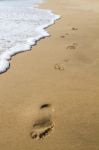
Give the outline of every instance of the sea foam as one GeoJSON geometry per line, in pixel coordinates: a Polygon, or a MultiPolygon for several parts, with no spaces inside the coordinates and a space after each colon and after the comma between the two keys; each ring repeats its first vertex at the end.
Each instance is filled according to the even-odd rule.
{"type": "Polygon", "coordinates": [[[11,56],[12,56],[20,52],[30,50],[32,45],[34,45],[36,42],[38,40],[49,35],[45,30],[45,28],[54,23],[55,20],[59,18],[59,16],[54,14],[49,10],[39,9],[36,4],[42,2],[41,0],[0,0],[0,73],[2,73],[6,71],[9,67],[10,66],[10,62],[11,56]]]}

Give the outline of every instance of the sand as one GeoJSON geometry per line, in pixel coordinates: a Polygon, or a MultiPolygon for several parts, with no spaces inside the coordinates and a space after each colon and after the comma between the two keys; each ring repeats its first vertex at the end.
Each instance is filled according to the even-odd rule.
{"type": "Polygon", "coordinates": [[[34,46],[32,51],[19,54],[14,57],[11,61],[11,68],[5,73],[0,76],[0,150],[99,150],[99,4],[98,0],[93,1],[91,0],[84,1],[78,0],[50,0],[40,7],[51,9],[57,14],[61,15],[61,19],[57,21],[54,25],[47,29],[51,36],[47,38],[40,40],[36,46],[34,46]]]}

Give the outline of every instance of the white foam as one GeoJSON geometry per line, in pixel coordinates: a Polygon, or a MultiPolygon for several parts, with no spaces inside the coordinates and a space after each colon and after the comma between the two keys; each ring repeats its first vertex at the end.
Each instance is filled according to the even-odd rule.
{"type": "Polygon", "coordinates": [[[1,0],[0,3],[0,73],[2,73],[6,71],[9,68],[10,64],[9,60],[10,62],[11,56],[12,56],[20,52],[30,50],[32,45],[34,45],[35,44],[37,40],[41,39],[43,37],[49,36],[49,35],[45,29],[45,28],[54,23],[55,20],[59,18],[59,16],[58,15],[54,15],[50,10],[45,10],[34,7],[37,2],[43,2],[40,0],[12,0],[4,0],[6,1],[1,0]]]}

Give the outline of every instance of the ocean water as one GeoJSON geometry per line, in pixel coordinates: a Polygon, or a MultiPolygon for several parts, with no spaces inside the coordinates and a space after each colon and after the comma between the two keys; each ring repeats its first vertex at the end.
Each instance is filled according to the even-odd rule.
{"type": "Polygon", "coordinates": [[[42,2],[42,0],[0,0],[0,73],[2,73],[6,71],[9,68],[10,64],[10,60],[12,56],[20,52],[30,50],[32,45],[34,45],[36,41],[42,38],[43,37],[49,36],[49,35],[45,30],[45,28],[54,23],[55,20],[59,18],[59,16],[54,14],[49,10],[47,10],[39,9],[37,4],[42,2]]]}

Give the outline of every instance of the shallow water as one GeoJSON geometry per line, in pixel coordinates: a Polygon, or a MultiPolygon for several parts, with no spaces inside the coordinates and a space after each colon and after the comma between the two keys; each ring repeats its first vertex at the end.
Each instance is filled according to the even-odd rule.
{"type": "Polygon", "coordinates": [[[55,20],[59,18],[60,17],[55,15],[49,10],[38,9],[37,4],[43,2],[40,0],[0,0],[0,73],[5,72],[9,67],[9,61],[12,55],[22,51],[30,50],[31,46],[35,44],[35,42],[41,38],[50,35],[43,29],[53,23],[54,23],[55,20]]]}

